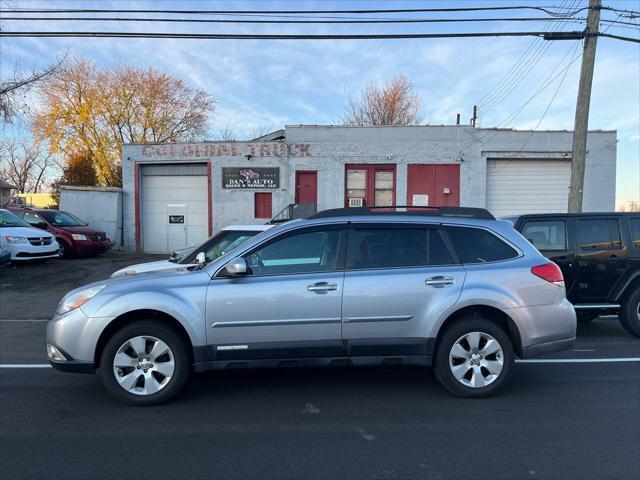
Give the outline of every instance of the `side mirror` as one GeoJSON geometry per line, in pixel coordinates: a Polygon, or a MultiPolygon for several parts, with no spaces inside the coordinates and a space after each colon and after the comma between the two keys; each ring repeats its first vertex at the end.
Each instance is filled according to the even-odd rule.
{"type": "Polygon", "coordinates": [[[226,264],[225,268],[227,273],[231,276],[239,276],[247,274],[247,264],[245,260],[241,257],[237,257],[232,260],[226,264]]]}
{"type": "Polygon", "coordinates": [[[199,252],[196,256],[195,260],[197,264],[204,264],[206,261],[205,253],[203,252],[199,252]]]}

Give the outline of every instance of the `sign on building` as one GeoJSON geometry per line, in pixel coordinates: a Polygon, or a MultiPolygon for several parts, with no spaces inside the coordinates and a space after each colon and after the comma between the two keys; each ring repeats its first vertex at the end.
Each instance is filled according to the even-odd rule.
{"type": "Polygon", "coordinates": [[[259,167],[223,167],[222,171],[223,183],[223,188],[230,189],[275,189],[279,188],[279,168],[259,167]]]}

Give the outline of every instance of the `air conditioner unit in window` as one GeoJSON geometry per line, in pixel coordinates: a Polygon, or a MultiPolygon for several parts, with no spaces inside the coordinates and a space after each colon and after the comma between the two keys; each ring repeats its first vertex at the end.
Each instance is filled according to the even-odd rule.
{"type": "Polygon", "coordinates": [[[349,207],[363,207],[364,205],[364,199],[362,198],[349,198],[349,207]]]}

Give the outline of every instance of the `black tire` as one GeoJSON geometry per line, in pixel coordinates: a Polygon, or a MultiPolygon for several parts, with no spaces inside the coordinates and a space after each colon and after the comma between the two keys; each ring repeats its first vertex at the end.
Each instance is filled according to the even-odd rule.
{"type": "Polygon", "coordinates": [[[70,247],[66,241],[59,239],[58,240],[59,246],[60,258],[71,258],[73,255],[70,247]]]}
{"type": "Polygon", "coordinates": [[[178,394],[187,381],[190,373],[190,357],[188,351],[188,347],[182,337],[171,327],[149,320],[133,322],[119,330],[109,338],[102,352],[100,360],[100,366],[98,373],[105,388],[111,396],[120,401],[129,405],[142,406],[158,405],[167,402],[178,394]],[[167,383],[157,392],[146,395],[137,395],[126,390],[119,384],[115,374],[113,364],[115,356],[121,346],[131,339],[139,336],[147,336],[154,337],[164,342],[169,348],[173,355],[174,371],[167,383]]]}
{"type": "Polygon", "coordinates": [[[491,396],[502,390],[508,383],[513,372],[514,362],[514,355],[512,343],[507,333],[495,323],[484,318],[475,318],[470,317],[459,319],[444,331],[438,339],[434,360],[434,373],[442,385],[454,395],[467,398],[479,398],[491,396]],[[449,362],[449,357],[451,350],[461,337],[472,332],[481,332],[489,335],[498,342],[502,350],[503,367],[497,377],[484,387],[475,387],[463,385],[452,373],[449,362]]]}
{"type": "Polygon", "coordinates": [[[588,323],[594,320],[600,316],[600,315],[599,311],[598,313],[586,311],[576,311],[576,316],[578,324],[579,323],[588,323]]]}
{"type": "Polygon", "coordinates": [[[619,320],[624,329],[633,336],[640,337],[640,286],[636,285],[635,289],[630,294],[626,296],[621,306],[619,313],[619,320]]]}

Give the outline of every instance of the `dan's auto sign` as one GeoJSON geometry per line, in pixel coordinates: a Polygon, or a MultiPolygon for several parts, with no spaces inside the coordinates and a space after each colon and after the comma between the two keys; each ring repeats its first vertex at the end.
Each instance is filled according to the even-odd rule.
{"type": "Polygon", "coordinates": [[[275,189],[279,188],[279,168],[259,167],[223,167],[222,171],[223,183],[223,188],[230,189],[275,189]]]}

